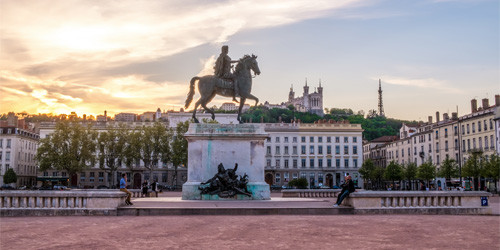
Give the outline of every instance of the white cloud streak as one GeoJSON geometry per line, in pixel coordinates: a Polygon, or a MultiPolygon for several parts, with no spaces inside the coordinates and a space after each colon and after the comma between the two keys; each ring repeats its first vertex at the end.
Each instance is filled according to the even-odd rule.
{"type": "MultiPolygon", "coordinates": [[[[392,76],[383,76],[382,81],[384,83],[395,85],[412,87],[424,89],[435,90],[444,92],[455,93],[463,93],[463,90],[450,86],[447,81],[431,78],[412,78],[392,76]]],[[[378,80],[378,77],[371,77],[372,80],[378,80]]]]}

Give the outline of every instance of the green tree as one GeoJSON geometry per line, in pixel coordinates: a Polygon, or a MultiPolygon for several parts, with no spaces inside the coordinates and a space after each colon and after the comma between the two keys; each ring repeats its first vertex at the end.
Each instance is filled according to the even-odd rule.
{"type": "Polygon", "coordinates": [[[99,162],[99,166],[101,169],[106,171],[112,176],[111,181],[111,186],[114,186],[116,177],[115,176],[116,171],[121,167],[124,161],[129,128],[122,124],[117,127],[110,127],[105,131],[100,133],[98,137],[98,143],[99,151],[98,156],[99,162]]]}
{"type": "Polygon", "coordinates": [[[387,167],[385,169],[384,174],[384,178],[387,180],[391,180],[393,184],[394,188],[395,187],[394,182],[402,179],[403,173],[402,169],[400,165],[394,161],[391,161],[387,167]]]}
{"type": "Polygon", "coordinates": [[[174,185],[178,184],[177,183],[177,171],[179,166],[187,166],[188,152],[188,143],[184,135],[188,131],[189,125],[189,121],[181,122],[177,124],[177,125],[172,143],[172,163],[174,167],[174,185]]]}
{"type": "Polygon", "coordinates": [[[485,177],[493,179],[495,187],[495,191],[498,192],[497,182],[498,182],[500,175],[500,156],[496,154],[493,154],[485,164],[482,175],[485,177]]]}
{"type": "Polygon", "coordinates": [[[17,181],[17,175],[13,169],[12,168],[8,168],[3,177],[3,181],[5,184],[16,183],[17,181]]]}
{"type": "Polygon", "coordinates": [[[458,165],[454,159],[451,159],[447,156],[445,160],[443,161],[439,170],[437,173],[437,176],[440,177],[446,178],[446,179],[448,182],[451,178],[458,177],[458,165]]]}
{"type": "Polygon", "coordinates": [[[64,170],[71,176],[86,169],[95,165],[96,157],[97,132],[91,128],[90,124],[86,127],[79,123],[75,123],[66,121],[61,121],[56,124],[55,132],[40,140],[40,145],[38,149],[36,158],[38,161],[40,167],[40,171],[45,171],[49,169],[64,170]]]}
{"type": "Polygon", "coordinates": [[[295,187],[299,189],[306,189],[308,186],[308,182],[306,178],[297,178],[299,179],[294,179],[289,182],[288,185],[291,187],[295,187]]]}
{"type": "Polygon", "coordinates": [[[409,186],[408,190],[413,190],[413,184],[412,186],[413,181],[416,177],[417,173],[417,167],[416,163],[407,163],[403,170],[403,179],[404,177],[407,181],[408,179],[409,186]]]}
{"type": "Polygon", "coordinates": [[[429,186],[429,181],[434,178],[435,178],[436,174],[436,167],[429,161],[424,163],[417,168],[417,178],[421,179],[422,180],[426,180],[427,182],[427,186],[429,186]]]}
{"type": "MultiPolygon", "coordinates": [[[[370,159],[366,159],[363,163],[361,167],[358,172],[360,173],[362,177],[365,181],[365,184],[368,184],[372,179],[373,173],[375,170],[375,166],[372,160],[370,159]]],[[[373,188],[373,183],[371,183],[369,188],[373,188]]]]}
{"type": "Polygon", "coordinates": [[[143,126],[141,130],[141,137],[139,141],[140,148],[138,156],[140,160],[144,163],[144,167],[149,170],[151,177],[152,170],[158,166],[159,161],[161,157],[163,147],[162,143],[166,141],[164,137],[168,134],[167,129],[164,124],[159,122],[155,122],[152,126],[143,126]]]}
{"type": "Polygon", "coordinates": [[[472,150],[470,154],[470,156],[465,163],[462,169],[462,176],[465,177],[472,177],[474,180],[474,190],[479,190],[479,180],[485,161],[483,156],[483,152],[479,150],[472,150]]]}
{"type": "Polygon", "coordinates": [[[382,184],[382,183],[384,179],[384,173],[385,171],[383,167],[379,166],[375,166],[374,170],[372,174],[372,178],[376,183],[376,189],[383,189],[382,184]]]}

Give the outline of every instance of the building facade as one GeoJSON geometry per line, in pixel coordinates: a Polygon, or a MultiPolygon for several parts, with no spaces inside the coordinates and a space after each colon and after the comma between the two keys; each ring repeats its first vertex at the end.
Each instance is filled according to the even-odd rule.
{"type": "Polygon", "coordinates": [[[320,116],[324,116],[323,103],[323,87],[321,87],[321,82],[320,80],[319,85],[313,93],[309,93],[309,87],[306,80],[305,86],[303,88],[303,95],[299,97],[295,97],[295,93],[293,90],[293,85],[290,89],[288,100],[284,106],[286,107],[290,105],[293,105],[297,111],[303,112],[307,112],[316,114],[320,116]]]}
{"type": "Polygon", "coordinates": [[[3,178],[5,173],[9,168],[13,169],[17,176],[17,181],[15,184],[16,187],[36,185],[37,163],[35,159],[38,147],[39,135],[32,131],[12,126],[7,126],[5,127],[0,127],[0,184],[3,185],[3,178]]]}
{"type": "Polygon", "coordinates": [[[268,184],[281,186],[286,185],[291,180],[299,178],[307,178],[310,187],[326,186],[331,187],[335,185],[340,186],[347,174],[351,175],[356,184],[361,187],[363,185],[362,180],[359,175],[358,170],[361,166],[363,156],[362,137],[362,129],[360,124],[337,123],[327,123],[305,124],[300,123],[282,124],[265,124],[265,130],[269,135],[269,139],[265,142],[266,154],[265,179],[268,184]]]}

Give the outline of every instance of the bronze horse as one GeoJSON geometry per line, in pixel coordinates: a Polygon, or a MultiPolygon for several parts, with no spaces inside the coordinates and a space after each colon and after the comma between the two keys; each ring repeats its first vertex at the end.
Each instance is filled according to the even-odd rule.
{"type": "Polygon", "coordinates": [[[190,89],[185,104],[186,110],[192,102],[195,92],[194,88],[195,83],[198,79],[198,90],[201,96],[195,104],[192,117],[197,124],[199,122],[196,117],[196,111],[199,105],[200,105],[207,111],[211,113],[213,121],[216,118],[213,110],[207,107],[207,104],[217,95],[228,97],[234,97],[234,83],[238,84],[240,101],[237,119],[241,124],[241,112],[246,99],[251,99],[256,101],[256,106],[258,103],[258,98],[251,94],[252,82],[252,77],[251,70],[257,75],[261,74],[256,60],[257,56],[253,55],[252,56],[246,55],[238,61],[234,74],[234,82],[227,81],[212,75],[208,75],[201,77],[193,77],[190,82],[190,89]]]}

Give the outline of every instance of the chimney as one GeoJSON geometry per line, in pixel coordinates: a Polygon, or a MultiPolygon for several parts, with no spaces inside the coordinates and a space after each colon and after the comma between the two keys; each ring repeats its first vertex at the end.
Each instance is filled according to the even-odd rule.
{"type": "Polygon", "coordinates": [[[437,123],[440,122],[440,114],[438,110],[436,113],[436,121],[437,123]]]}
{"type": "Polygon", "coordinates": [[[488,98],[484,98],[483,100],[482,98],[482,106],[483,110],[485,110],[489,108],[489,100],[488,98]]]}
{"type": "Polygon", "coordinates": [[[498,94],[496,95],[495,96],[495,106],[500,106],[500,95],[498,94]]]}
{"type": "Polygon", "coordinates": [[[452,112],[452,120],[458,120],[458,113],[456,112],[452,112]]]}
{"type": "Polygon", "coordinates": [[[448,121],[449,120],[449,116],[448,113],[443,113],[443,119],[444,121],[448,121]]]}
{"type": "Polygon", "coordinates": [[[471,102],[471,111],[472,113],[477,112],[477,101],[476,99],[472,99],[471,102]]]}
{"type": "Polygon", "coordinates": [[[105,109],[104,114],[105,121],[107,121],[107,112],[105,109]]]}
{"type": "Polygon", "coordinates": [[[86,121],[86,114],[83,114],[83,120],[86,121]]]}
{"type": "Polygon", "coordinates": [[[432,116],[428,116],[428,123],[431,124],[432,124],[432,119],[433,117],[432,116]]]}

